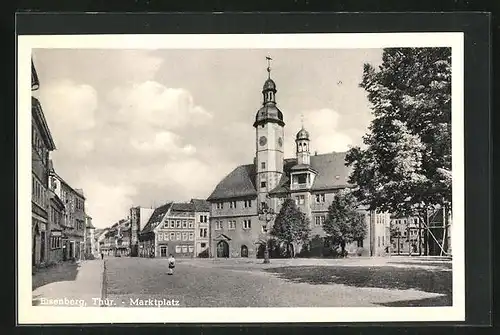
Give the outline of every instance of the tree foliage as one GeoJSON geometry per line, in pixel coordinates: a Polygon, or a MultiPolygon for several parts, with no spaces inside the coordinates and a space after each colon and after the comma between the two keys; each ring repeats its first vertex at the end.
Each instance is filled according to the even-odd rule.
{"type": "Polygon", "coordinates": [[[353,193],[349,190],[338,192],[328,209],[328,214],[323,226],[323,227],[328,239],[332,242],[334,246],[341,246],[344,253],[345,244],[365,238],[366,232],[366,226],[362,214],[358,211],[359,204],[353,193]]]}
{"type": "Polygon", "coordinates": [[[297,207],[294,200],[287,198],[284,202],[279,213],[278,213],[271,229],[270,234],[275,237],[281,242],[285,243],[287,247],[294,242],[302,242],[307,240],[310,232],[309,221],[305,214],[297,207]]]}
{"type": "Polygon", "coordinates": [[[374,115],[368,132],[363,138],[365,148],[353,147],[346,156],[346,163],[354,168],[349,181],[357,185],[356,196],[372,210],[387,211],[394,213],[409,214],[413,211],[416,205],[448,205],[451,201],[451,48],[390,48],[383,51],[382,63],[377,70],[369,64],[365,64],[360,86],[366,90],[374,115]]]}

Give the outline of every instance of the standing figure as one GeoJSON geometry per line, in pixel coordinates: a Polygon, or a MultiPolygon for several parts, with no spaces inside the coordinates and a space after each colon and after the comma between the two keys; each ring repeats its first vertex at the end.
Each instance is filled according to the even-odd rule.
{"type": "Polygon", "coordinates": [[[168,264],[169,270],[168,274],[171,275],[173,274],[173,271],[175,267],[175,259],[172,254],[170,254],[168,260],[168,264]]]}
{"type": "Polygon", "coordinates": [[[101,252],[101,258],[103,261],[104,256],[104,252],[101,252]]]}

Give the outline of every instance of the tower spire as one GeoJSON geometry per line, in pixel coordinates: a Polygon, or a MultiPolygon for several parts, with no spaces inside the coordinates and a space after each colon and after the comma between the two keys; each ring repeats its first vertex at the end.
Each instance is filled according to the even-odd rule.
{"type": "Polygon", "coordinates": [[[271,62],[272,58],[268,56],[266,56],[266,59],[268,63],[267,71],[268,73],[268,79],[270,79],[271,66],[271,62]]]}
{"type": "Polygon", "coordinates": [[[304,116],[302,112],[301,117],[301,129],[304,129],[304,116]]]}

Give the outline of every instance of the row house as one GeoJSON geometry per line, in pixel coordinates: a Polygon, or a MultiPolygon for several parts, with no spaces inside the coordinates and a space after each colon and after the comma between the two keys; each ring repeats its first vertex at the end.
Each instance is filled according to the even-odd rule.
{"type": "Polygon", "coordinates": [[[208,253],[209,241],[209,232],[208,227],[210,211],[208,204],[203,200],[193,199],[188,203],[175,203],[171,202],[156,208],[145,226],[139,234],[139,257],[167,257],[171,254],[176,257],[183,258],[202,256],[203,252],[208,253]]]}
{"type": "MultiPolygon", "coordinates": [[[[52,253],[51,244],[49,216],[52,207],[49,192],[49,156],[50,152],[56,149],[55,144],[42,109],[40,102],[36,97],[32,95],[32,130],[31,134],[32,150],[32,194],[31,198],[32,212],[32,265],[36,267],[48,261],[49,257],[52,253]]],[[[39,82],[36,70],[32,61],[31,65],[32,83],[31,87],[33,94],[39,87],[39,82]]],[[[59,229],[56,224],[54,229],[59,229]]]]}
{"type": "Polygon", "coordinates": [[[63,211],[60,225],[62,229],[61,236],[61,243],[56,246],[62,249],[62,260],[80,260],[84,258],[85,247],[84,243],[86,222],[85,205],[85,197],[82,189],[75,189],[68,184],[61,176],[57,174],[51,163],[50,176],[51,190],[64,205],[65,210],[63,211]]]}

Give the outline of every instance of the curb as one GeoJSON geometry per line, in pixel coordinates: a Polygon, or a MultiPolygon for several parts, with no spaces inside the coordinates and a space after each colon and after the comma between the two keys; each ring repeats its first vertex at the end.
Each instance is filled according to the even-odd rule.
{"type": "MultiPolygon", "coordinates": [[[[101,288],[101,301],[103,301],[106,299],[107,293],[107,284],[106,265],[107,260],[104,260],[103,263],[102,279],[101,288]]],[[[101,303],[100,307],[105,307],[105,305],[101,303]]]]}

